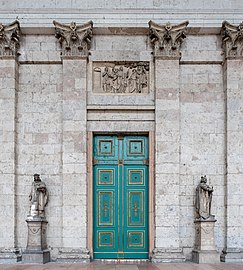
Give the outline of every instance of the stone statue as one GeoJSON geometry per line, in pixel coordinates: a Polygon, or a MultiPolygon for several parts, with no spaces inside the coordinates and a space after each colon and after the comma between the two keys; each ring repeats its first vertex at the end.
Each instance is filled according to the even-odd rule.
{"type": "Polygon", "coordinates": [[[38,216],[44,218],[45,216],[45,206],[47,205],[49,196],[45,183],[41,181],[40,176],[39,174],[34,174],[34,179],[29,197],[31,202],[30,215],[31,216],[38,216]]]}
{"type": "Polygon", "coordinates": [[[211,217],[212,217],[211,212],[211,203],[212,199],[213,187],[208,185],[207,184],[207,180],[206,176],[202,176],[201,179],[201,180],[196,189],[196,209],[197,217],[200,218],[207,219],[211,217]]]}

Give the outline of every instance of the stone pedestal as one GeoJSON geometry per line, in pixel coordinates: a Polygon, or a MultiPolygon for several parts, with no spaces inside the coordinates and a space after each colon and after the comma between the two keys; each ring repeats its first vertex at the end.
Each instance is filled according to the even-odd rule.
{"type": "Polygon", "coordinates": [[[27,246],[25,251],[22,256],[22,259],[24,263],[42,263],[42,264],[46,263],[50,261],[50,252],[47,248],[46,235],[46,231],[47,223],[48,223],[45,219],[38,216],[35,217],[29,216],[26,221],[28,226],[28,235],[27,246]]]}
{"type": "Polygon", "coordinates": [[[192,252],[192,261],[196,263],[219,263],[220,261],[220,256],[218,252],[216,251],[214,233],[214,229],[216,220],[215,219],[212,215],[209,219],[205,220],[203,218],[195,220],[196,232],[195,248],[192,252]]]}

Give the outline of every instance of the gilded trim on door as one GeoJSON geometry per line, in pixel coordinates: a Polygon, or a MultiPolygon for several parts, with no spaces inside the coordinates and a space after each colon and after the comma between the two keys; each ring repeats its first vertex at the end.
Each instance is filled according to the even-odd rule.
{"type": "Polygon", "coordinates": [[[148,258],[149,254],[148,215],[149,210],[148,199],[148,189],[149,185],[148,176],[148,136],[119,136],[114,135],[108,136],[103,136],[99,135],[94,137],[93,149],[95,162],[93,166],[93,213],[94,217],[93,222],[93,240],[94,258],[112,259],[113,258],[144,259],[148,258]]]}

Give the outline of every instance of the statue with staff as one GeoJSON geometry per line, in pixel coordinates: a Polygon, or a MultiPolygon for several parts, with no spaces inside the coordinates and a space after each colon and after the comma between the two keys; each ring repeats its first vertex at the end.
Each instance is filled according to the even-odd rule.
{"type": "Polygon", "coordinates": [[[197,218],[201,218],[205,220],[211,217],[211,206],[213,190],[213,187],[208,185],[206,175],[201,177],[201,180],[196,189],[196,210],[197,218]]]}

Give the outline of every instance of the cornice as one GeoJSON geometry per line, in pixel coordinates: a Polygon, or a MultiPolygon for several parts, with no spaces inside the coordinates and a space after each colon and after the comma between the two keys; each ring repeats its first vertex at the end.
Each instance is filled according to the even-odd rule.
{"type": "MultiPolygon", "coordinates": [[[[93,35],[144,35],[148,35],[149,33],[149,27],[133,26],[119,26],[113,25],[115,26],[103,27],[93,27],[93,32],[92,30],[93,35]]],[[[53,26],[47,27],[28,27],[24,25],[21,25],[21,34],[26,35],[54,35],[55,33],[55,29],[53,26]]],[[[217,27],[187,27],[187,35],[220,35],[221,31],[221,27],[217,27]]]]}

